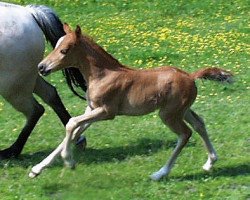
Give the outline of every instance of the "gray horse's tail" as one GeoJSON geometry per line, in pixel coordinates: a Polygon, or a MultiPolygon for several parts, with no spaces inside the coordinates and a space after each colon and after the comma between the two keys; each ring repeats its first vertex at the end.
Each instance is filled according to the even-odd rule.
{"type": "MultiPolygon", "coordinates": [[[[46,38],[51,44],[54,48],[55,47],[57,42],[61,37],[65,35],[65,33],[63,29],[63,25],[60,19],[59,18],[52,9],[46,6],[40,5],[27,5],[26,8],[28,8],[32,15],[43,32],[46,38]]],[[[65,69],[64,68],[63,73],[66,79],[67,84],[74,94],[83,99],[85,99],[84,95],[79,95],[74,88],[74,86],[79,87],[85,92],[86,92],[87,86],[86,88],[86,83],[83,77],[78,69],[70,67],[70,68],[65,69]]]]}
{"type": "Polygon", "coordinates": [[[54,48],[59,38],[66,34],[65,33],[63,29],[63,25],[59,18],[52,9],[46,6],[40,5],[27,5],[26,8],[28,8],[32,15],[43,32],[46,38],[51,44],[54,48]]]}

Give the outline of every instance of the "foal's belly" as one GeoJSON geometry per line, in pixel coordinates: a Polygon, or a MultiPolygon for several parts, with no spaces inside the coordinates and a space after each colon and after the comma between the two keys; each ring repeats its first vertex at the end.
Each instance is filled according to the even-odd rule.
{"type": "Polygon", "coordinates": [[[145,101],[138,101],[136,102],[132,101],[128,101],[122,102],[124,103],[120,105],[118,113],[120,115],[128,115],[133,116],[144,115],[152,112],[159,108],[160,105],[157,98],[153,98],[152,96],[152,98],[144,100],[145,101]]]}

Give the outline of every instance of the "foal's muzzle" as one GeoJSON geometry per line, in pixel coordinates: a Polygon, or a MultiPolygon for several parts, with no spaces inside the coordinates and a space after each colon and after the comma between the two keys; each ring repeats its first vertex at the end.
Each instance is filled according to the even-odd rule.
{"type": "Polygon", "coordinates": [[[46,64],[40,63],[38,66],[39,73],[44,76],[48,76],[46,75],[50,74],[51,70],[47,69],[47,68],[46,64]]]}

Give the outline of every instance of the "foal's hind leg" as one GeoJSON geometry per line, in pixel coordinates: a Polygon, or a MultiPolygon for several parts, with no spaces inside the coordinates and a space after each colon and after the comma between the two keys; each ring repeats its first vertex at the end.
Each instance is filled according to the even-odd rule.
{"type": "Polygon", "coordinates": [[[186,111],[185,117],[185,121],[187,121],[201,137],[203,140],[208,151],[208,158],[207,162],[203,165],[203,169],[207,171],[208,171],[212,168],[213,164],[217,161],[217,157],[216,152],[208,136],[203,119],[190,109],[186,111]]]}
{"type": "Polygon", "coordinates": [[[15,109],[24,114],[27,120],[25,125],[18,137],[16,141],[8,148],[4,150],[0,151],[0,159],[4,159],[17,156],[20,154],[30,134],[35,126],[37,122],[44,112],[44,108],[36,101],[32,95],[30,96],[15,96],[14,94],[10,97],[4,97],[15,109]]]}
{"type": "Polygon", "coordinates": [[[192,133],[192,132],[189,128],[185,123],[181,114],[179,115],[175,113],[171,113],[165,114],[164,112],[160,111],[160,116],[163,122],[173,131],[178,135],[178,141],[176,146],[170,158],[164,166],[158,171],[154,173],[150,176],[152,180],[159,180],[170,173],[172,166],[173,168],[174,163],[181,151],[188,141],[192,133]]]}

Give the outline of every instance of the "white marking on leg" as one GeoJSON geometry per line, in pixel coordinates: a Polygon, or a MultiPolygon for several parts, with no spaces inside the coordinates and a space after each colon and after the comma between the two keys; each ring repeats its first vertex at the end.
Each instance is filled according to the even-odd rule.
{"type": "Polygon", "coordinates": [[[162,178],[168,175],[170,171],[171,170],[167,167],[169,166],[163,166],[159,171],[155,172],[151,175],[150,176],[151,179],[155,181],[158,181],[162,178]]]}
{"type": "Polygon", "coordinates": [[[206,171],[210,171],[213,166],[213,165],[217,160],[218,158],[216,154],[213,154],[208,156],[208,160],[206,162],[203,166],[203,169],[206,171]]]}
{"type": "Polygon", "coordinates": [[[214,163],[216,162],[218,158],[215,150],[213,147],[212,143],[210,141],[206,132],[204,132],[206,133],[200,136],[203,138],[203,139],[206,147],[209,153],[208,154],[208,158],[206,162],[203,166],[203,169],[207,171],[211,170],[211,167],[212,169],[214,163]]]}
{"type": "Polygon", "coordinates": [[[75,136],[79,136],[77,135],[83,130],[84,130],[93,122],[105,119],[105,112],[104,108],[100,107],[86,114],[76,117],[70,119],[66,126],[66,136],[61,144],[48,156],[42,161],[38,164],[34,166],[29,174],[29,177],[33,178],[40,174],[44,168],[50,165],[60,153],[66,165],[68,165],[72,168],[75,164],[74,160],[72,158],[72,153],[70,147],[71,142],[73,133],[75,133],[75,136]]]}
{"type": "Polygon", "coordinates": [[[75,117],[72,117],[69,121],[66,126],[66,135],[64,144],[63,149],[61,153],[61,155],[64,161],[65,165],[70,167],[73,168],[75,164],[75,162],[72,157],[72,151],[70,147],[73,135],[75,134],[75,136],[74,137],[79,135],[81,131],[82,130],[86,129],[91,123],[102,119],[103,114],[105,114],[105,112],[104,108],[100,107],[93,110],[90,109],[90,107],[88,107],[83,115],[75,117]]]}
{"type": "Polygon", "coordinates": [[[158,181],[169,174],[176,160],[182,149],[185,145],[187,143],[188,139],[184,138],[186,137],[179,136],[178,142],[169,160],[166,165],[165,165],[158,171],[153,173],[150,177],[152,180],[157,181],[158,181]]]}
{"type": "MultiPolygon", "coordinates": [[[[61,156],[64,162],[64,164],[65,166],[70,168],[74,168],[75,164],[75,161],[73,159],[72,150],[70,146],[72,139],[72,131],[69,131],[67,127],[69,123],[71,123],[72,119],[71,121],[72,117],[66,126],[66,135],[64,144],[63,148],[61,152],[61,156]]],[[[79,127],[74,131],[77,131],[81,128],[79,127]]]]}
{"type": "Polygon", "coordinates": [[[191,124],[191,125],[200,136],[202,139],[208,152],[208,158],[206,162],[203,166],[203,169],[207,171],[208,171],[212,168],[213,164],[217,161],[218,158],[215,150],[209,138],[203,119],[199,116],[193,111],[189,110],[186,112],[185,119],[186,121],[191,124]]]}
{"type": "Polygon", "coordinates": [[[43,170],[45,168],[52,164],[56,157],[59,155],[63,148],[64,142],[64,140],[53,152],[38,164],[32,167],[30,174],[29,172],[29,177],[32,178],[33,178],[39,175],[43,170]]]}

